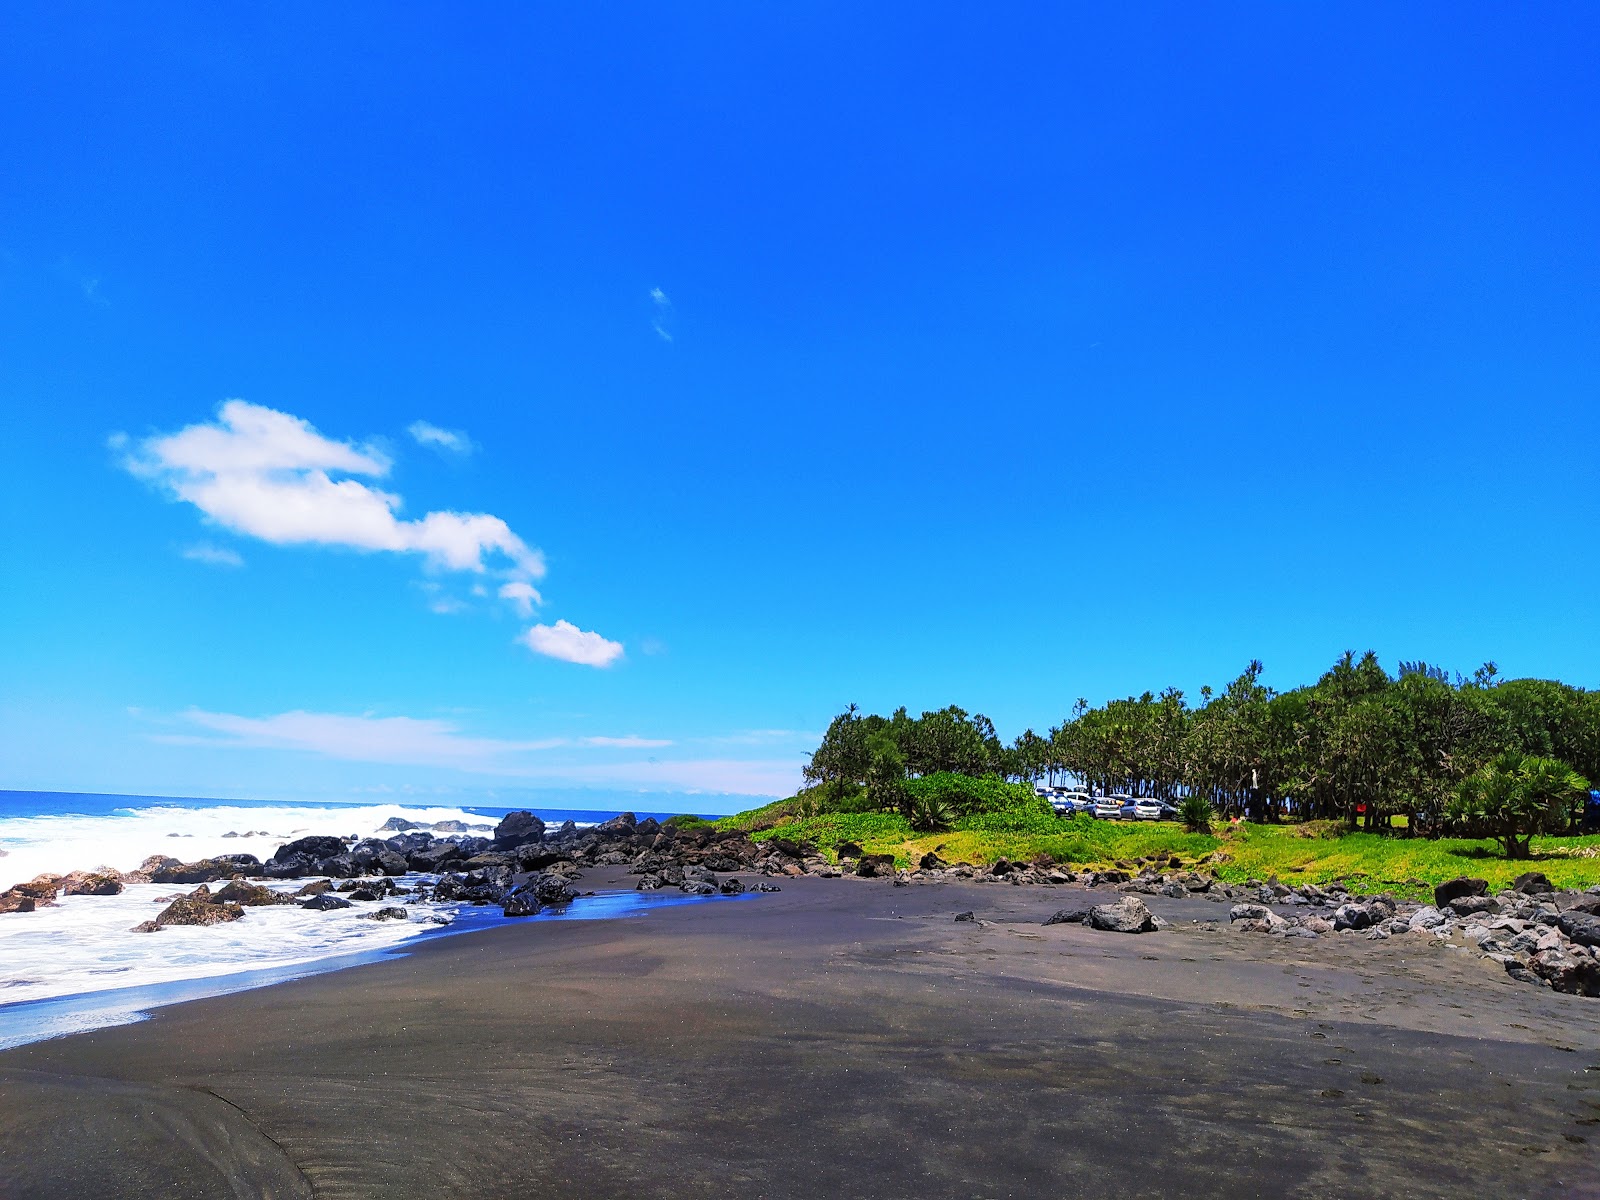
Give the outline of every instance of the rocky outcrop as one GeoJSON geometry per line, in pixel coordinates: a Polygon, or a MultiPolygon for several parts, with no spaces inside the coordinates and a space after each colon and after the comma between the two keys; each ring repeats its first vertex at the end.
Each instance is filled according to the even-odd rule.
{"type": "Polygon", "coordinates": [[[538,842],[543,838],[546,827],[542,819],[526,810],[508,814],[495,827],[493,837],[495,846],[501,848],[514,848],[532,842],[538,842]]]}

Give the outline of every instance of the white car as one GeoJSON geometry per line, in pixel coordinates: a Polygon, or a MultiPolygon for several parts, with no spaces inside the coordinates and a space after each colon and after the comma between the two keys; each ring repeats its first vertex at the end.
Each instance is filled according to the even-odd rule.
{"type": "Polygon", "coordinates": [[[1093,816],[1099,819],[1119,819],[1121,815],[1122,803],[1120,799],[1112,797],[1102,797],[1095,800],[1093,806],[1093,816]]]}
{"type": "Polygon", "coordinates": [[[1088,793],[1079,791],[1057,791],[1049,799],[1058,816],[1070,816],[1093,811],[1094,801],[1088,793]]]}

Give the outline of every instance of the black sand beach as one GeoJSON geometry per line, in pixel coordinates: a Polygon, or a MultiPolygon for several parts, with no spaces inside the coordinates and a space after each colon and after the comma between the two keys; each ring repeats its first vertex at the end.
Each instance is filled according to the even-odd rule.
{"type": "MultiPolygon", "coordinates": [[[[407,957],[158,1011],[151,1020],[0,1053],[0,1198],[72,1197],[805,1196],[1600,1197],[1600,1010],[1595,1001],[1517,985],[1486,961],[1414,938],[1304,942],[1230,932],[1214,904],[1148,898],[1173,929],[1135,937],[1039,922],[1082,890],[950,883],[896,888],[881,880],[785,880],[783,893],[669,908],[637,920],[521,923],[426,944],[407,957]]],[[[626,886],[626,876],[592,872],[584,886],[626,886]]]]}

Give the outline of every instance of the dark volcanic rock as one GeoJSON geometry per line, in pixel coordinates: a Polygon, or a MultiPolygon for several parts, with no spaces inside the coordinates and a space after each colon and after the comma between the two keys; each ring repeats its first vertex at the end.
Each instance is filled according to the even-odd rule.
{"type": "Polygon", "coordinates": [[[717,894],[718,889],[716,885],[699,880],[687,879],[680,886],[680,890],[686,894],[707,896],[717,894]]]}
{"type": "Polygon", "coordinates": [[[921,857],[918,863],[919,870],[927,870],[943,869],[949,865],[934,852],[928,852],[921,857]]]}
{"type": "Polygon", "coordinates": [[[848,858],[859,859],[865,853],[862,847],[852,841],[839,841],[834,848],[836,857],[841,860],[848,858]]]}
{"type": "Polygon", "coordinates": [[[1557,927],[1572,941],[1585,946],[1600,947],[1600,916],[1576,911],[1566,911],[1557,916],[1557,927]]]}
{"type": "Polygon", "coordinates": [[[379,827],[378,832],[401,832],[415,830],[421,828],[420,824],[398,817],[392,817],[379,827]]]}
{"type": "Polygon", "coordinates": [[[637,821],[635,815],[630,812],[624,812],[615,817],[604,822],[595,827],[595,832],[601,834],[632,834],[636,831],[637,821]]]}
{"type": "Polygon", "coordinates": [[[396,920],[409,920],[409,911],[403,906],[388,906],[371,913],[361,914],[361,918],[377,921],[396,920]]]}
{"type": "Polygon", "coordinates": [[[351,901],[330,893],[322,893],[303,902],[301,906],[304,910],[319,911],[327,911],[352,907],[351,901]]]}
{"type": "Polygon", "coordinates": [[[646,818],[635,825],[634,832],[636,836],[654,836],[662,828],[655,818],[646,818]]]}
{"type": "Polygon", "coordinates": [[[452,842],[438,842],[407,854],[407,863],[412,870],[429,874],[437,874],[444,870],[447,865],[462,859],[463,854],[459,846],[452,842]]]}
{"type": "Polygon", "coordinates": [[[1448,902],[1448,909],[1458,916],[1464,917],[1480,913],[1494,914],[1500,911],[1500,904],[1491,897],[1484,895],[1470,895],[1455,898],[1448,902]]]}
{"type": "Polygon", "coordinates": [[[62,895],[108,896],[120,894],[124,886],[120,878],[115,875],[102,873],[91,873],[80,875],[70,875],[65,878],[62,895]]]}
{"type": "Polygon", "coordinates": [[[1512,890],[1528,895],[1539,895],[1553,893],[1556,889],[1542,872],[1531,871],[1519,875],[1511,884],[1512,890]]]}
{"type": "Polygon", "coordinates": [[[736,878],[730,877],[721,880],[718,886],[720,893],[726,895],[734,895],[743,893],[745,889],[741,881],[736,878]]]}
{"type": "Polygon", "coordinates": [[[1530,963],[1531,971],[1549,983],[1553,989],[1560,992],[1591,997],[1600,997],[1600,964],[1587,956],[1580,957],[1563,949],[1550,949],[1533,954],[1530,963]]]}
{"type": "Polygon", "coordinates": [[[236,880],[230,882],[216,892],[212,897],[214,903],[232,903],[247,907],[293,903],[293,898],[271,890],[263,886],[236,880]]]}
{"type": "Polygon", "coordinates": [[[536,915],[541,906],[538,901],[530,895],[524,894],[514,894],[507,897],[502,904],[503,915],[507,917],[522,917],[536,915]]]}
{"type": "Polygon", "coordinates": [[[786,856],[797,859],[802,859],[808,855],[815,852],[815,848],[810,842],[797,842],[793,840],[781,837],[773,837],[766,842],[767,846],[786,856]]]}
{"type": "Polygon", "coordinates": [[[1155,931],[1161,926],[1145,904],[1137,896],[1129,895],[1114,904],[1097,905],[1090,909],[1086,924],[1097,930],[1124,933],[1142,933],[1155,931]]]}
{"type": "Polygon", "coordinates": [[[953,920],[958,923],[976,923],[975,913],[969,910],[955,915],[953,920]]]}
{"type": "Polygon", "coordinates": [[[1488,884],[1486,880],[1462,876],[1438,884],[1434,889],[1435,906],[1442,909],[1458,898],[1487,896],[1488,892],[1488,884]]]}
{"type": "Polygon", "coordinates": [[[867,854],[863,853],[857,861],[855,874],[860,877],[868,877],[891,876],[895,873],[894,855],[882,854],[867,854]]]}
{"type": "Polygon", "coordinates": [[[34,898],[8,889],[5,893],[0,893],[0,913],[34,912],[39,902],[34,898]]]}
{"type": "Polygon", "coordinates": [[[531,842],[538,842],[543,838],[545,831],[545,823],[532,813],[525,810],[508,814],[497,825],[494,830],[493,839],[496,847],[513,848],[531,842]]]}
{"type": "Polygon", "coordinates": [[[661,876],[656,874],[643,874],[636,886],[636,891],[649,891],[658,890],[663,887],[664,882],[661,876]]]}
{"type": "Polygon", "coordinates": [[[1080,924],[1086,922],[1090,916],[1091,908],[1086,907],[1072,910],[1066,909],[1058,910],[1041,924],[1047,926],[1065,923],[1075,923],[1080,924]]]}
{"type": "Polygon", "coordinates": [[[576,896],[575,890],[563,876],[550,872],[532,875],[515,889],[515,894],[529,896],[544,906],[560,906],[570,903],[576,896]]]}
{"type": "Polygon", "coordinates": [[[313,896],[325,893],[333,889],[330,880],[322,879],[306,884],[294,893],[292,898],[313,896]]]}
{"type": "Polygon", "coordinates": [[[252,854],[234,854],[173,866],[167,866],[150,874],[151,882],[187,884],[209,882],[231,878],[236,875],[251,875],[258,876],[262,874],[262,863],[252,854]]]}
{"type": "Polygon", "coordinates": [[[153,921],[142,923],[134,931],[151,932],[164,927],[178,925],[209,926],[239,919],[244,915],[242,907],[237,904],[215,902],[214,898],[202,893],[175,899],[153,921]]]}
{"type": "Polygon", "coordinates": [[[314,860],[341,855],[345,852],[345,843],[338,837],[322,835],[315,835],[292,841],[282,846],[274,853],[272,861],[282,863],[297,856],[314,860]]]}

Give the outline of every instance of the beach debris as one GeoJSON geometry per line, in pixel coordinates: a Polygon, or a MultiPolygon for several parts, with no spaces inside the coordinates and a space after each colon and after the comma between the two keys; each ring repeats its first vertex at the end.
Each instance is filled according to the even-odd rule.
{"type": "MultiPolygon", "coordinates": [[[[954,918],[954,922],[959,923],[976,923],[975,913],[970,910],[955,914],[954,918]]],[[[1047,921],[1046,924],[1052,923],[1052,921],[1047,921]]]]}

